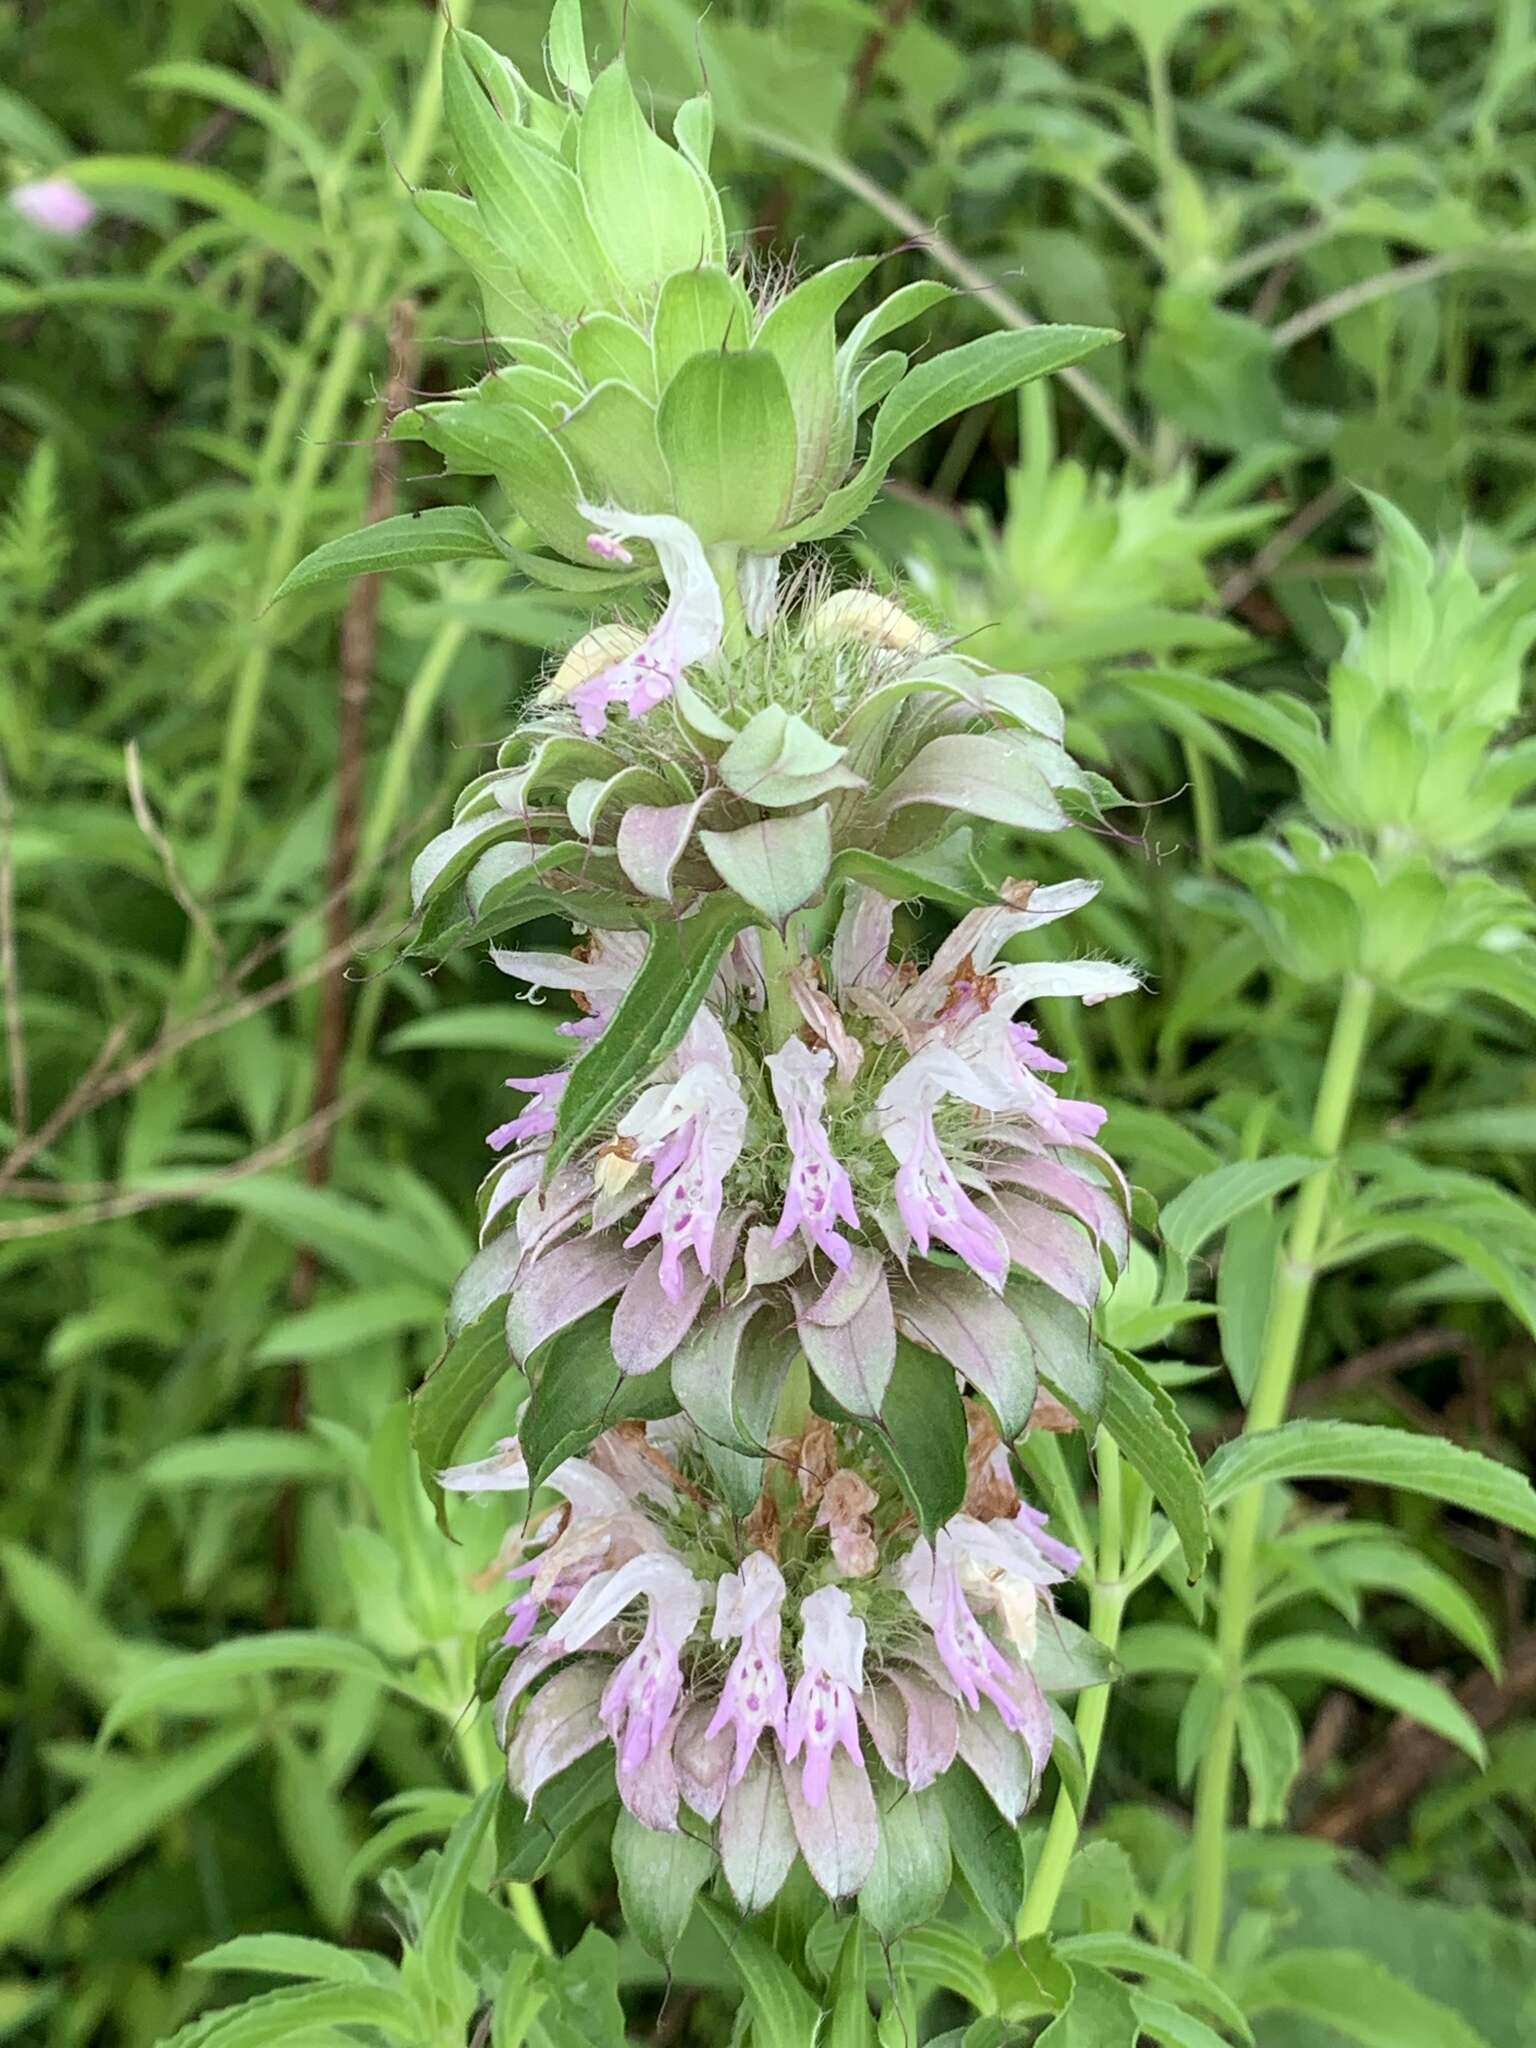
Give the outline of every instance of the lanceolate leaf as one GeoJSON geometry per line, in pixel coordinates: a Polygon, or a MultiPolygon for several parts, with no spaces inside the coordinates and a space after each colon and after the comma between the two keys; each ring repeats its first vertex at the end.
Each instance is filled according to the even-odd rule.
{"type": "Polygon", "coordinates": [[[502,1376],[512,1368],[506,1345],[503,1313],[498,1299],[452,1341],[411,1401],[411,1433],[424,1484],[441,1519],[443,1498],[435,1475],[451,1462],[466,1429],[502,1376]]]}
{"type": "Polygon", "coordinates": [[[301,561],[273,594],[272,603],[329,582],[350,579],[356,575],[464,559],[505,560],[509,551],[482,514],[464,507],[439,507],[377,521],[355,533],[323,543],[301,561]]]}
{"type": "Polygon", "coordinates": [[[1206,1496],[1199,1464],[1173,1400],[1131,1354],[1115,1350],[1109,1354],[1103,1424],[1134,1467],[1140,1472],[1177,1531],[1192,1580],[1201,1574],[1211,1545],[1206,1496]]]}
{"type": "Polygon", "coordinates": [[[933,1355],[898,1336],[895,1365],[883,1401],[879,1423],[868,1425],[868,1432],[890,1462],[925,1534],[930,1536],[963,1505],[966,1483],[966,1419],[962,1400],[951,1372],[935,1369],[933,1355]]]}
{"type": "Polygon", "coordinates": [[[1303,1155],[1284,1155],[1261,1160],[1235,1162],[1195,1180],[1161,1210],[1158,1229],[1166,1245],[1186,1260],[1194,1256],[1207,1241],[1244,1212],[1285,1192],[1319,1163],[1303,1155]]]}
{"type": "Polygon", "coordinates": [[[550,1341],[535,1366],[535,1388],[518,1434],[535,1490],[565,1458],[579,1455],[601,1430],[623,1419],[654,1417],[675,1411],[667,1367],[641,1375],[622,1375],[614,1363],[607,1339],[608,1310],[600,1309],[564,1329],[550,1341]]]}
{"type": "Polygon", "coordinates": [[[694,918],[653,924],[646,959],[603,1033],[575,1067],[562,1099],[546,1168],[551,1174],[587,1137],[635,1083],[642,1081],[681,1039],[700,1004],[727,945],[751,920],[750,910],[732,895],[711,898],[694,918]]]}
{"type": "Polygon", "coordinates": [[[613,1834],[612,1849],[624,1921],[649,1952],[668,1964],[687,1927],[698,1891],[717,1865],[713,1845],[680,1829],[666,1834],[645,1827],[622,1807],[613,1834]]]}
{"type": "Polygon", "coordinates": [[[175,1753],[157,1757],[108,1759],[88,1787],[60,1807],[9,1859],[0,1875],[0,1943],[8,1944],[21,1935],[48,1934],[58,1908],[137,1848],[215,1785],[258,1747],[262,1732],[254,1726],[221,1731],[180,1747],[175,1753]]]}
{"type": "Polygon", "coordinates": [[[1278,2009],[1330,2030],[1365,2048],[1493,2048],[1493,2044],[1450,2009],[1398,1979],[1370,1955],[1340,1948],[1286,1950],[1249,1976],[1244,2003],[1251,2016],[1278,2009]]]}
{"type": "Polygon", "coordinates": [[[877,1794],[880,1808],[880,1838],[874,1864],[858,1893],[859,1913],[887,1946],[911,1928],[937,1918],[949,1888],[951,1869],[950,1837],[943,1803],[937,1786],[913,1793],[893,1778],[882,1782],[877,1794]]]}
{"type": "Polygon", "coordinates": [[[762,2048],[804,2048],[816,2038],[819,2021],[817,2008],[801,1984],[775,1951],[710,1897],[700,1900],[700,1911],[716,1933],[733,1971],[741,1982],[752,2020],[753,2039],[762,2048]]]}
{"type": "Polygon", "coordinates": [[[1480,1764],[1486,1762],[1486,1745],[1476,1724],[1444,1686],[1364,1643],[1318,1633],[1306,1633],[1266,1643],[1249,1656],[1247,1668],[1251,1676],[1315,1678],[1351,1689],[1424,1725],[1480,1764]]]}
{"type": "Polygon", "coordinates": [[[910,371],[884,401],[876,418],[869,452],[857,476],[833,493],[822,510],[793,530],[788,539],[803,540],[822,538],[843,528],[868,507],[895,458],[930,429],[963,410],[988,401],[1035,378],[1074,363],[1116,338],[1112,330],[1065,326],[994,333],[948,351],[910,371]]]}
{"type": "Polygon", "coordinates": [[[1280,1480],[1354,1480],[1390,1486],[1440,1499],[1528,1534],[1536,1537],[1536,1492],[1521,1474],[1489,1458],[1442,1439],[1419,1436],[1404,1430],[1343,1422],[1302,1420],[1244,1437],[1217,1450],[1205,1468],[1209,1505],[1220,1507],[1250,1485],[1280,1480]]]}

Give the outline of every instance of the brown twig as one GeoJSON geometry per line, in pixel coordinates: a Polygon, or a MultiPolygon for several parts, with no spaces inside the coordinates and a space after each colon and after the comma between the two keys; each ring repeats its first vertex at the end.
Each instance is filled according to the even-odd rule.
{"type": "Polygon", "coordinates": [[[311,1147],[321,1133],[343,1115],[351,1104],[338,1101],[320,1117],[312,1116],[278,1139],[226,1167],[160,1187],[120,1190],[62,1213],[0,1220],[0,1243],[34,1239],[115,1220],[164,1206],[195,1202],[214,1189],[285,1163],[311,1147]]]}
{"type": "MultiPolygon", "coordinates": [[[[316,1032],[312,1114],[319,1119],[338,1102],[349,1029],[345,961],[354,945],[353,905],[366,766],[366,716],[377,646],[380,577],[368,574],[354,581],[343,617],[340,640],[336,794],[327,866],[326,951],[338,961],[321,985],[316,1032]]],[[[382,402],[381,432],[374,446],[364,524],[376,523],[393,513],[398,486],[399,448],[386,431],[394,417],[408,407],[417,366],[414,302],[401,300],[392,307],[389,328],[389,371],[382,402]]],[[[275,1518],[276,1570],[272,1622],[281,1621],[297,1508],[297,1490],[288,1486],[278,1500],[275,1518]]],[[[297,1253],[287,1292],[290,1311],[300,1312],[312,1302],[321,1266],[315,1247],[305,1244],[297,1253]]],[[[331,1177],[335,1117],[320,1125],[305,1162],[305,1179],[312,1188],[324,1187],[331,1177]]],[[[303,1428],[307,1410],[307,1374],[302,1360],[290,1368],[284,1395],[284,1425],[295,1430],[303,1428]]]]}
{"type": "Polygon", "coordinates": [[[1225,612],[1235,609],[1289,557],[1308,537],[1343,505],[1352,493],[1353,487],[1346,479],[1335,479],[1297,512],[1250,560],[1225,580],[1216,597],[1214,609],[1225,612]]]}
{"type": "Polygon", "coordinates": [[[209,914],[191,891],[182,875],[173,849],[154,815],[145,789],[137,742],[131,739],[124,748],[125,777],[130,803],[136,823],[159,860],[168,889],[193,926],[216,965],[221,980],[227,972],[227,953],[209,914]]]}
{"type": "Polygon", "coordinates": [[[26,1138],[30,1115],[29,1069],[20,1006],[20,980],[15,925],[14,866],[14,807],[3,761],[0,757],[0,992],[3,998],[9,1089],[10,1120],[17,1143],[26,1138]]]}
{"type": "MultiPolygon", "coordinates": [[[[1292,1406],[1302,1412],[1328,1406],[1340,1396],[1374,1384],[1405,1368],[1439,1357],[1471,1358],[1476,1348],[1465,1333],[1444,1327],[1413,1331],[1360,1353],[1342,1364],[1301,1384],[1292,1406]]],[[[1235,1414],[1198,1433],[1196,1442],[1205,1451],[1240,1432],[1243,1417],[1235,1414]]],[[[1443,1417],[1431,1417],[1432,1429],[1444,1431],[1443,1417]]]]}
{"type": "Polygon", "coordinates": [[[870,31],[861,47],[852,70],[843,116],[845,121],[855,113],[870,91],[880,63],[889,45],[900,31],[913,8],[914,0],[888,0],[880,19],[870,31]]]}
{"type": "MultiPolygon", "coordinates": [[[[1377,1825],[1402,1813],[1403,1809],[1458,1759],[1460,1753],[1438,1736],[1415,1723],[1399,1720],[1342,1789],[1314,1812],[1304,1826],[1308,1834],[1335,1842],[1355,1841],[1377,1825]]],[[[1536,1630],[1531,1630],[1512,1644],[1503,1674],[1497,1679],[1481,1670],[1456,1690],[1458,1701],[1483,1732],[1492,1732],[1536,1702],[1536,1630]]]]}
{"type": "MultiPolygon", "coordinates": [[[[367,574],[354,581],[342,621],[335,805],[327,867],[326,940],[329,954],[346,953],[353,943],[352,900],[366,768],[366,716],[376,650],[380,576],[367,574]]],[[[395,508],[400,447],[386,435],[394,416],[406,409],[417,360],[414,303],[401,300],[392,310],[389,333],[390,370],[383,401],[383,434],[375,446],[364,525],[387,519],[395,508]]],[[[338,1098],[347,1031],[347,981],[340,966],[327,976],[320,990],[312,1113],[325,1111],[338,1098]]],[[[328,1127],[307,1162],[307,1178],[313,1187],[329,1179],[331,1150],[328,1127]]],[[[313,1252],[304,1248],[291,1291],[299,1291],[300,1271],[307,1271],[300,1308],[313,1290],[313,1252]]]]}
{"type": "Polygon", "coordinates": [[[15,1147],[7,1160],[0,1167],[0,1196],[9,1190],[34,1158],[45,1151],[68,1124],[85,1111],[106,1070],[112,1065],[128,1036],[131,1026],[121,1021],[110,1028],[84,1074],[39,1127],[15,1147]]]}

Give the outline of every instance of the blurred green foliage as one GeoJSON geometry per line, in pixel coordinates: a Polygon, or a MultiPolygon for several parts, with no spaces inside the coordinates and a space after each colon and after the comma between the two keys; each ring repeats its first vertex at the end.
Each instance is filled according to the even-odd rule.
{"type": "MultiPolygon", "coordinates": [[[[587,626],[586,602],[479,561],[408,570],[382,584],[268,600],[305,551],[388,509],[498,504],[415,448],[382,452],[383,411],[446,397],[488,360],[481,305],[410,190],[462,182],[442,143],[433,12],[415,3],[12,1],[0,9],[0,180],[71,179],[99,209],[82,234],[52,234],[0,199],[0,968],[5,982],[0,1258],[5,1294],[0,2039],[139,2047],[258,1987],[244,2039],[456,2041],[792,2041],[809,1985],[859,2042],[867,1976],[887,2040],[1082,2040],[966,1901],[899,1946],[907,1992],[886,1996],[883,1957],[791,1900],[769,1946],[694,1918],[669,1984],[622,1926],[600,1801],[578,1799],[539,1845],[487,1831],[495,1746],[470,1705],[494,1534],[467,1512],[447,1540],[418,1485],[404,1400],[433,1363],[500,1078],[551,1044],[552,1023],[474,959],[429,974],[395,957],[409,864],[542,668],[587,626]]],[[[1051,1020],[1079,1091],[1111,1100],[1110,1142],[1166,1214],[1110,1307],[1113,1339],[1148,1354],[1203,1450],[1231,1433],[1252,1390],[1288,1157],[1304,1170],[1335,984],[1362,971],[1381,987],[1303,1371],[1305,1410],[1528,1459],[1536,1292],[1527,649],[1535,603],[1536,29],[1524,0],[917,0],[618,0],[586,9],[593,60],[618,49],[662,122],[707,80],[730,246],[765,267],[882,251],[878,289],[935,277],[960,288],[917,331],[934,349],[1037,318],[1117,328],[1125,341],[1024,397],[978,405],[910,450],[844,560],[989,656],[1037,672],[1068,704],[1073,745],[1145,808],[1125,843],[1078,832],[1048,859],[1103,878],[1092,941],[1145,964],[1158,1000],[1051,1020]]],[[[1262,2044],[1533,2042],[1530,1545],[1449,1502],[1342,1476],[1320,1526],[1267,1494],[1256,1628],[1290,1628],[1237,1729],[1251,1832],[1238,1838],[1217,2004],[1148,1975],[1133,2022],[1176,2045],[1232,2035],[1235,1997],[1262,2044]],[[1392,1715],[1427,1716],[1442,1674],[1495,1736],[1486,1776],[1441,1755],[1391,1793],[1392,1715]]],[[[1157,1556],[1155,1527],[1099,1777],[1112,1800],[1065,1873],[1056,1961],[1121,2013],[1143,1937],[1177,1946],[1189,1918],[1185,1793],[1218,1705],[1197,1656],[1207,1597],[1157,1556]]],[[[479,0],[475,29],[543,80],[545,9],[479,0]]],[[[475,1433],[511,1426],[505,1386],[475,1433]]],[[[1079,1442],[1060,1469],[1089,1490],[1079,1442]]]]}

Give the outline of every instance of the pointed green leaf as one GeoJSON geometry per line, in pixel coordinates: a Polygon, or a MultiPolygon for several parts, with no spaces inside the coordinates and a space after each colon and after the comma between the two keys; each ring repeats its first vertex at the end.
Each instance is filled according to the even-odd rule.
{"type": "Polygon", "coordinates": [[[1113,1350],[1108,1364],[1103,1425],[1144,1479],[1168,1515],[1181,1541],[1191,1580],[1202,1573],[1211,1543],[1206,1497],[1199,1463],[1190,1444],[1188,1432],[1171,1397],[1130,1353],[1113,1350]]]}
{"type": "Polygon", "coordinates": [[[1247,1673],[1254,1677],[1292,1677],[1313,1678],[1354,1691],[1422,1724],[1480,1764],[1486,1763],[1487,1747],[1479,1728],[1446,1688],[1424,1673],[1412,1670],[1368,1644],[1317,1633],[1304,1633],[1263,1644],[1247,1659],[1247,1673]]]}
{"type": "Polygon", "coordinates": [[[1221,1507],[1248,1486],[1278,1480],[1354,1480],[1400,1488],[1439,1499],[1507,1525],[1528,1536],[1536,1536],[1536,1492],[1520,1472],[1441,1438],[1424,1437],[1394,1428],[1333,1421],[1300,1421],[1248,1435],[1219,1448],[1205,1468],[1210,1506],[1221,1507]]]}
{"type": "Polygon", "coordinates": [[[622,59],[616,59],[603,70],[591,87],[578,131],[577,162],[589,217],[609,263],[632,295],[648,295],[671,273],[685,271],[707,259],[713,246],[709,211],[699,180],[685,158],[654,132],[642,112],[622,59]]]}
{"type": "Polygon", "coordinates": [[[811,811],[767,818],[732,832],[700,831],[700,845],[728,889],[776,925],[821,893],[830,868],[832,847],[829,809],[824,804],[811,811]]]}
{"type": "Polygon", "coordinates": [[[752,546],[766,542],[785,522],[796,478],[796,427],[789,394],[780,365],[765,352],[696,354],[685,361],[663,390],[657,413],[658,436],[680,514],[705,544],[728,543],[752,546]]]}
{"type": "Polygon", "coordinates": [[[499,69],[500,61],[485,43],[462,30],[454,30],[445,42],[443,62],[444,112],[462,172],[489,231],[514,264],[525,291],[562,320],[573,320],[610,298],[616,283],[589,216],[581,182],[560,157],[515,123],[511,81],[507,80],[506,105],[495,108],[470,63],[470,44],[499,69]]]}
{"type": "Polygon", "coordinates": [[[622,1806],[614,1830],[611,1851],[618,1883],[622,1919],[648,1952],[668,1966],[691,1918],[697,1893],[717,1866],[712,1843],[694,1838],[682,1829],[665,1833],[646,1827],[622,1806]]]}
{"type": "Polygon", "coordinates": [[[610,1024],[576,1064],[563,1094],[546,1170],[552,1172],[577,1149],[634,1085],[645,1079],[681,1039],[697,1011],[726,947],[751,920],[749,909],[732,895],[711,897],[692,918],[653,925],[645,961],[618,1005],[610,1024]]]}

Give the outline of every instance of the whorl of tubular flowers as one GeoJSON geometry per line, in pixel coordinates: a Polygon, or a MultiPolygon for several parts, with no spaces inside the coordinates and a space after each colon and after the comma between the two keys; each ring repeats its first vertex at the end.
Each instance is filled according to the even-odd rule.
{"type": "Polygon", "coordinates": [[[822,896],[839,852],[870,848],[962,875],[967,857],[957,834],[975,819],[1027,833],[1055,830],[1117,798],[1106,782],[1080,769],[1063,748],[1063,712],[1050,692],[1024,676],[995,674],[946,646],[890,600],[866,590],[819,591],[806,580],[784,600],[758,577],[736,634],[727,638],[721,590],[705,548],[677,517],[586,506],[593,550],[610,559],[627,559],[626,541],[644,536],[657,550],[671,594],[650,629],[607,621],[576,642],[489,769],[462,791],[453,822],[419,856],[411,880],[425,949],[453,944],[467,929],[494,936],[496,908],[525,883],[547,897],[581,899],[580,922],[604,922],[603,898],[616,925],[666,902],[681,911],[725,885],[771,922],[822,896]]]}
{"type": "MultiPolygon", "coordinates": [[[[607,1125],[546,1179],[544,1169],[566,1070],[512,1080],[528,1105],[489,1139],[505,1155],[484,1184],[481,1275],[510,1296],[508,1341],[537,1380],[541,1347],[583,1317],[601,1318],[619,1371],[642,1375],[673,1359],[672,1387],[685,1412],[718,1435],[715,1405],[748,1346],[770,1378],[802,1350],[834,1399],[853,1414],[878,1415],[902,1336],[944,1357],[991,1405],[1011,1438],[1032,1412],[1037,1361],[1088,1342],[1085,1322],[1100,1292],[1105,1254],[1118,1269],[1128,1253],[1128,1189],[1097,1137],[1105,1112],[1051,1086],[1064,1070],[1016,1013],[1039,996],[1075,996],[1090,1004],[1135,988],[1135,975],[1110,962],[1006,963],[1002,947],[1089,902],[1097,885],[1075,880],[1047,887],[1008,884],[1008,901],[966,915],[921,971],[891,959],[893,904],[853,886],[825,958],[801,957],[788,976],[801,1032],[775,1045],[754,936],[736,942],[681,1043],[607,1125]]],[[[587,1013],[570,1030],[584,1038],[604,1027],[641,955],[636,935],[595,933],[576,957],[498,950],[497,964],[531,986],[571,990],[587,1013]]]]}
{"type": "MultiPolygon", "coordinates": [[[[814,1419],[799,1437],[775,1441],[762,1464],[762,1494],[744,1519],[724,1506],[701,1442],[686,1424],[621,1424],[549,1474],[545,1489],[564,1504],[515,1523],[499,1560],[511,1588],[494,1711],[513,1791],[533,1808],[551,1778],[602,1743],[612,1747],[619,1796],[650,1829],[715,1826],[722,1869],[743,1910],[759,1910],[779,1891],[798,1849],[825,1892],[842,1897],[864,1883],[878,1848],[881,1774],[920,1792],[962,1759],[1011,1825],[1033,1800],[1052,1746],[1052,1718],[1041,1676],[1057,1691],[1084,1682],[1067,1624],[1057,1619],[1049,1590],[1076,1574],[1078,1554],[1049,1536],[1040,1513],[1019,1498],[1008,1454],[982,1411],[973,1408],[965,1506],[929,1540],[917,1536],[906,1501],[854,1432],[814,1419]]],[[[451,1493],[527,1492],[530,1475],[513,1440],[486,1459],[440,1474],[451,1493]]]]}

